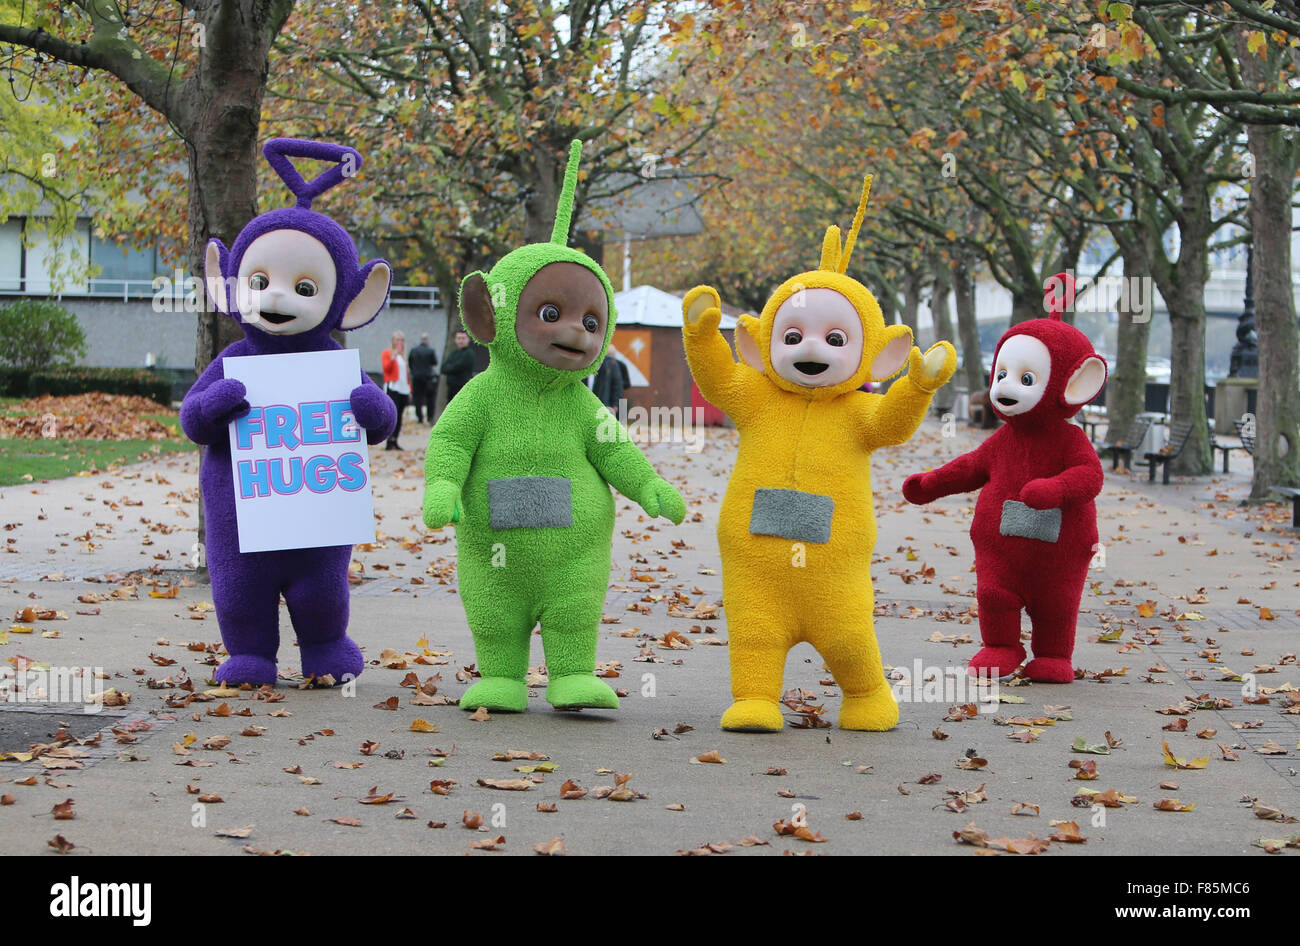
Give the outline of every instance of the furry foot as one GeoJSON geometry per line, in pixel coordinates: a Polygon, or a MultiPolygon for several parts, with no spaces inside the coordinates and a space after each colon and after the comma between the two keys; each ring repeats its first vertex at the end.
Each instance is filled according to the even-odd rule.
{"type": "Polygon", "coordinates": [[[842,705],[838,720],[840,728],[849,730],[870,731],[886,731],[894,727],[899,719],[899,709],[892,690],[883,684],[870,694],[861,696],[845,696],[842,705]]]}
{"type": "Polygon", "coordinates": [[[346,636],[342,638],[325,644],[313,645],[303,644],[300,640],[300,649],[303,677],[321,678],[328,675],[334,679],[336,683],[342,683],[349,679],[354,679],[361,674],[364,668],[364,659],[358,645],[346,636]]]}
{"type": "Polygon", "coordinates": [[[1023,646],[1018,645],[1014,647],[996,646],[985,646],[973,656],[968,666],[968,673],[972,676],[979,676],[981,671],[985,671],[989,677],[996,679],[1010,675],[1020,666],[1026,655],[1023,646]]]}
{"type": "Polygon", "coordinates": [[[262,657],[251,655],[235,655],[226,660],[213,674],[214,679],[225,686],[236,687],[244,683],[257,685],[274,684],[277,679],[277,670],[275,661],[262,657]]]}
{"type": "Polygon", "coordinates": [[[1069,683],[1074,681],[1075,677],[1072,661],[1068,658],[1050,657],[1035,657],[1024,667],[1024,675],[1035,682],[1056,683],[1069,683]]]}
{"type": "Polygon", "coordinates": [[[462,697],[459,704],[462,710],[474,710],[484,706],[490,710],[509,712],[525,712],[529,695],[524,681],[500,677],[484,677],[468,689],[462,697]]]}
{"type": "Polygon", "coordinates": [[[547,688],[545,699],[557,708],[602,708],[615,709],[619,708],[619,699],[611,687],[593,675],[580,673],[562,676],[551,680],[547,688]]]}
{"type": "Polygon", "coordinates": [[[721,728],[725,730],[748,732],[778,732],[784,727],[784,719],[779,706],[775,701],[764,699],[738,699],[724,713],[721,720],[721,728]]]}

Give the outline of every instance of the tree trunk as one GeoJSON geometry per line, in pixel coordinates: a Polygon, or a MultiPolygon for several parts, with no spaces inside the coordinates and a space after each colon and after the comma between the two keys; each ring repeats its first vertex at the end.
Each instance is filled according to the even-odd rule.
{"type": "Polygon", "coordinates": [[[876,286],[870,287],[881,309],[882,316],[886,325],[894,325],[898,315],[897,297],[892,286],[882,280],[876,286]]]}
{"type": "Polygon", "coordinates": [[[978,329],[974,281],[967,261],[959,260],[953,271],[953,280],[961,354],[961,369],[968,392],[973,397],[984,390],[985,383],[978,329]]]}
{"type": "Polygon", "coordinates": [[[533,149],[535,173],[533,181],[527,182],[528,194],[524,202],[525,212],[524,243],[546,242],[551,239],[557,205],[567,158],[567,150],[562,152],[559,161],[548,149],[545,142],[541,142],[533,149]]]}
{"type": "MultiPolygon", "coordinates": [[[[439,356],[440,364],[444,364],[448,354],[455,349],[454,335],[462,329],[459,307],[459,284],[449,275],[439,281],[439,290],[443,306],[447,314],[447,325],[443,349],[439,356]]],[[[445,376],[440,370],[435,399],[435,419],[440,416],[447,403],[447,381],[445,376]]]]}
{"type": "Polygon", "coordinates": [[[918,341],[918,314],[922,285],[922,270],[910,268],[905,272],[903,290],[903,304],[901,314],[902,323],[911,330],[914,341],[918,341]]]}
{"type": "Polygon", "coordinates": [[[1300,487],[1300,402],[1297,319],[1292,286],[1292,215],[1291,196],[1297,161],[1295,134],[1280,126],[1247,125],[1249,147],[1254,160],[1255,176],[1250,183],[1250,213],[1253,245],[1259,360],[1259,384],[1256,413],[1256,442],[1251,499],[1269,499],[1272,486],[1300,487]]]}
{"type": "Polygon", "coordinates": [[[1014,292],[1010,325],[1014,326],[1029,320],[1040,317],[1046,314],[1043,305],[1043,294],[1041,291],[1032,295],[1021,292],[1014,292]]]}
{"type": "MultiPolygon", "coordinates": [[[[1149,310],[1145,321],[1136,321],[1131,313],[1120,312],[1117,333],[1117,351],[1116,362],[1111,368],[1106,399],[1107,421],[1106,442],[1113,443],[1125,437],[1137,415],[1145,408],[1146,363],[1150,330],[1149,310]]],[[[1124,255],[1124,277],[1148,278],[1150,272],[1149,261],[1137,246],[1129,246],[1124,255]]]]}
{"type": "MultiPolygon", "coordinates": [[[[942,340],[951,342],[954,336],[951,313],[949,303],[952,287],[952,278],[951,271],[944,260],[935,260],[934,281],[930,301],[930,306],[935,342],[942,340]]],[[[951,409],[955,395],[955,382],[951,380],[935,392],[932,403],[937,407],[951,409]]]]}
{"type": "Polygon", "coordinates": [[[1170,402],[1171,426],[1190,422],[1191,428],[1185,447],[1171,465],[1172,472],[1182,475],[1204,475],[1212,472],[1212,456],[1209,444],[1205,399],[1205,318],[1204,297],[1205,275],[1205,243],[1202,239],[1199,252],[1185,241],[1182,245],[1178,262],[1173,268],[1174,284],[1159,288],[1168,305],[1171,324],[1171,383],[1170,402]]]}

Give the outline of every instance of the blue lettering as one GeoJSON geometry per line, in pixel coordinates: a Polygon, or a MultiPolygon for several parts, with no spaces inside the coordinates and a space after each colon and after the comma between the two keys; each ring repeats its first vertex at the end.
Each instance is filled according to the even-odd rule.
{"type": "Polygon", "coordinates": [[[283,447],[291,450],[297,448],[301,442],[294,432],[298,422],[298,416],[295,408],[285,405],[271,405],[263,409],[267,447],[283,447]]]}
{"type": "Polygon", "coordinates": [[[298,456],[288,458],[276,458],[270,461],[271,469],[271,484],[277,494],[290,494],[297,493],[303,487],[302,460],[298,456]],[[284,468],[287,463],[289,470],[289,479],[286,483],[284,477],[284,468]]]}
{"type": "Polygon", "coordinates": [[[356,442],[361,440],[361,431],[351,410],[350,400],[339,400],[329,402],[331,436],[333,442],[356,442]]]}
{"type": "Polygon", "coordinates": [[[356,491],[365,487],[366,483],[365,471],[362,466],[362,456],[355,453],[345,453],[338,458],[339,486],[346,491],[356,491]]]}
{"type": "Polygon", "coordinates": [[[248,414],[236,420],[236,437],[238,449],[251,449],[253,433],[263,433],[262,412],[261,407],[252,407],[248,414]]]}
{"type": "Polygon", "coordinates": [[[269,480],[269,463],[265,460],[255,462],[242,460],[238,464],[241,498],[253,498],[259,496],[269,496],[271,492],[269,480]]]}
{"type": "Polygon", "coordinates": [[[299,406],[302,419],[302,443],[307,444],[324,444],[330,442],[330,431],[325,425],[324,417],[328,409],[328,402],[310,402],[299,406]]]}
{"type": "Polygon", "coordinates": [[[332,459],[327,456],[314,456],[307,460],[304,466],[304,477],[308,489],[316,493],[323,493],[333,489],[336,484],[337,474],[334,468],[332,459]]]}

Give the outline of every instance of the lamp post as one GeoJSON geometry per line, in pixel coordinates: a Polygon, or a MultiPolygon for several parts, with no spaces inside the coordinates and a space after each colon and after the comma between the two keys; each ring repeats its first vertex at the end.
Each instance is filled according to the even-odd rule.
{"type": "Polygon", "coordinates": [[[1259,373],[1257,339],[1255,323],[1255,309],[1253,289],[1253,233],[1247,243],[1247,267],[1243,306],[1236,331],[1237,342],[1231,351],[1229,373],[1229,377],[1257,378],[1259,373]]]}

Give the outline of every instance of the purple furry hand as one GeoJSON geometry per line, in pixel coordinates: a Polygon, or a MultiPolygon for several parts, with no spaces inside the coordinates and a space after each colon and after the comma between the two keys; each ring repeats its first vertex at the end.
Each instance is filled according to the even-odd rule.
{"type": "Polygon", "coordinates": [[[396,408],[391,398],[374,383],[365,383],[350,391],[350,403],[353,414],[358,424],[368,432],[368,443],[375,444],[387,439],[396,425],[396,408]]]}
{"type": "Polygon", "coordinates": [[[237,379],[223,378],[212,383],[201,395],[200,412],[204,421],[215,426],[223,426],[248,413],[251,408],[246,398],[247,392],[245,385],[237,379]]]}

